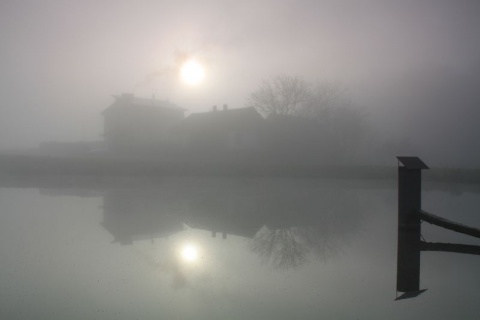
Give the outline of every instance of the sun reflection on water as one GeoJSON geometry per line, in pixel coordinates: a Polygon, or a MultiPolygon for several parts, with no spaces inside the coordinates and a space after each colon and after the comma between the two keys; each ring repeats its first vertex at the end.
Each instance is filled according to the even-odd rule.
{"type": "Polygon", "coordinates": [[[189,262],[194,262],[198,261],[199,257],[199,251],[198,247],[192,244],[185,244],[181,249],[181,256],[184,261],[189,262]]]}

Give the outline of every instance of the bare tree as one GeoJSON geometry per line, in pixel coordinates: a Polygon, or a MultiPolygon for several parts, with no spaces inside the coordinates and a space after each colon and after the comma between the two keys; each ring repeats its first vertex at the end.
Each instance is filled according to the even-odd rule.
{"type": "Polygon", "coordinates": [[[302,106],[298,113],[301,116],[315,119],[324,123],[331,122],[332,111],[335,109],[342,109],[351,108],[353,104],[347,93],[347,88],[339,82],[330,82],[324,81],[312,87],[308,95],[308,98],[302,106]]]}
{"type": "Polygon", "coordinates": [[[269,80],[265,80],[256,91],[252,92],[248,102],[248,106],[254,107],[263,114],[268,115],[272,114],[287,115],[294,115],[298,114],[301,104],[308,100],[308,97],[310,93],[310,84],[303,79],[295,76],[281,75],[276,75],[269,80]]]}
{"type": "Polygon", "coordinates": [[[308,141],[316,140],[315,144],[309,143],[309,151],[311,155],[320,153],[323,160],[327,162],[332,161],[337,161],[349,162],[359,160],[366,154],[369,129],[364,109],[352,102],[348,95],[347,89],[342,83],[325,81],[314,86],[302,78],[285,75],[277,75],[268,80],[264,81],[256,91],[252,92],[248,101],[248,106],[254,107],[261,113],[265,115],[288,115],[311,120],[303,126],[293,126],[294,119],[290,119],[289,125],[297,129],[288,130],[286,122],[282,122],[280,127],[276,127],[277,134],[272,135],[281,141],[284,146],[294,137],[296,147],[308,141]],[[317,130],[307,130],[313,122],[317,130]]]}
{"type": "Polygon", "coordinates": [[[329,148],[333,156],[337,159],[351,160],[358,158],[365,145],[369,131],[366,114],[363,108],[357,105],[352,101],[347,93],[347,88],[339,82],[322,82],[317,85],[311,90],[308,100],[304,103],[299,111],[300,116],[314,119],[321,126],[326,137],[326,141],[329,141],[329,148]]]}

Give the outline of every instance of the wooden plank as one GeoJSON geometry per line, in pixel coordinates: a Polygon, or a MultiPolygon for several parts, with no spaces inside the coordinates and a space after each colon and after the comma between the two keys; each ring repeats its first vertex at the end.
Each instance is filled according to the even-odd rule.
{"type": "Polygon", "coordinates": [[[480,246],[474,245],[459,244],[445,243],[434,243],[420,241],[420,251],[438,251],[447,252],[460,253],[467,254],[480,255],[480,246]]]}
{"type": "Polygon", "coordinates": [[[422,220],[429,223],[457,232],[469,235],[480,239],[480,229],[472,227],[451,221],[440,217],[422,210],[420,210],[419,213],[422,220]]]}

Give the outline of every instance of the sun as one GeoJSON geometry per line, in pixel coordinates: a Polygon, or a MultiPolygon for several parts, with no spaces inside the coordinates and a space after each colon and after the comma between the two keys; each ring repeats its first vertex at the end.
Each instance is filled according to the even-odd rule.
{"type": "Polygon", "coordinates": [[[186,245],[182,248],[181,255],[184,260],[188,262],[193,262],[197,261],[199,257],[199,253],[197,247],[194,246],[190,244],[189,244],[187,245],[186,245]]]}
{"type": "Polygon", "coordinates": [[[205,77],[205,70],[202,64],[196,60],[190,59],[181,66],[180,73],[181,78],[186,84],[194,86],[202,83],[205,77]]]}

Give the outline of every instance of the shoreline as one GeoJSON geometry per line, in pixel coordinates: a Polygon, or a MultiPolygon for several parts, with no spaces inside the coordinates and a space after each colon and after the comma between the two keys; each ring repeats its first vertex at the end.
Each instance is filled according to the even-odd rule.
{"type": "MultiPolygon", "coordinates": [[[[47,176],[80,177],[159,177],[221,177],[244,178],[269,177],[290,178],[366,180],[397,180],[397,166],[348,165],[312,165],[269,163],[213,162],[198,162],[148,161],[140,159],[126,158],[121,159],[93,157],[64,157],[13,155],[0,155],[0,177],[43,177],[47,176]]],[[[432,168],[423,172],[424,181],[448,183],[480,184],[480,169],[442,168],[432,168]]]]}

